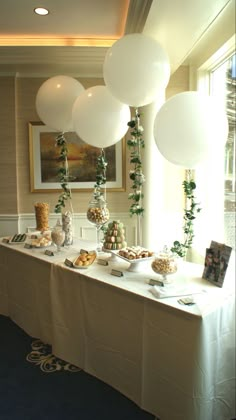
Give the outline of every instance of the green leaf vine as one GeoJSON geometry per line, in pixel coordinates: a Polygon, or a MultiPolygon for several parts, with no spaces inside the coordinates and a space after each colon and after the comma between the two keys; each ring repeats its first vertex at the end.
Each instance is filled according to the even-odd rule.
{"type": "Polygon", "coordinates": [[[145,179],[144,175],[142,171],[142,162],[141,151],[145,146],[143,135],[143,128],[140,124],[140,115],[137,108],[135,111],[135,116],[132,120],[127,123],[130,129],[131,138],[127,140],[127,145],[130,150],[130,163],[134,166],[129,172],[129,178],[131,179],[132,183],[131,187],[132,191],[129,195],[128,198],[133,201],[130,207],[129,211],[131,216],[136,215],[143,215],[144,211],[142,204],[143,195],[142,188],[145,179]]]}
{"type": "Polygon", "coordinates": [[[69,175],[68,163],[67,158],[68,152],[67,143],[65,138],[64,133],[60,133],[56,138],[56,142],[55,146],[56,146],[60,148],[60,152],[58,160],[61,164],[61,166],[58,171],[58,175],[60,184],[61,184],[62,192],[59,196],[57,204],[56,204],[54,209],[55,213],[61,213],[66,204],[66,200],[71,200],[72,198],[71,190],[68,183],[72,179],[69,175]]]}
{"type": "MultiPolygon", "coordinates": [[[[96,169],[96,182],[94,186],[95,194],[95,198],[99,198],[101,194],[101,186],[105,186],[107,181],[106,176],[106,172],[108,163],[106,158],[104,149],[101,149],[101,153],[100,154],[97,158],[96,169]]],[[[100,227],[100,229],[103,233],[103,235],[105,235],[107,231],[107,223],[100,227]]]]}
{"type": "Polygon", "coordinates": [[[101,153],[100,154],[97,158],[96,167],[96,182],[94,186],[95,190],[95,191],[99,196],[101,193],[101,186],[106,184],[106,171],[108,163],[106,159],[104,149],[101,149],[101,153]]]}
{"type": "Polygon", "coordinates": [[[196,217],[197,213],[201,212],[201,209],[196,201],[195,194],[194,196],[194,191],[196,188],[196,184],[191,176],[191,171],[188,171],[188,175],[186,180],[182,183],[185,196],[186,206],[184,210],[184,217],[183,215],[184,223],[183,228],[184,236],[184,240],[182,243],[179,241],[174,241],[172,246],[171,251],[180,257],[186,257],[187,251],[191,246],[193,242],[194,234],[194,221],[196,217]]]}

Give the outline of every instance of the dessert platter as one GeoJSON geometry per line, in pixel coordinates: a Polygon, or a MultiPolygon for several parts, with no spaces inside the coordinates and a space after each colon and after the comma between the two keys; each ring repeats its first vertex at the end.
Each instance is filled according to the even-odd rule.
{"type": "Polygon", "coordinates": [[[43,248],[48,247],[52,245],[51,232],[49,231],[44,231],[46,232],[34,233],[28,234],[26,240],[26,244],[30,245],[33,248],[43,248]]]}
{"type": "Polygon", "coordinates": [[[91,251],[81,250],[79,256],[77,256],[73,262],[73,267],[79,269],[86,269],[93,264],[97,256],[96,251],[91,251]]]}
{"type": "Polygon", "coordinates": [[[140,271],[144,269],[143,265],[152,261],[155,256],[154,252],[151,251],[139,246],[130,246],[132,247],[127,247],[122,249],[118,251],[111,251],[112,254],[121,259],[129,263],[130,265],[128,269],[128,271],[140,271]]]}

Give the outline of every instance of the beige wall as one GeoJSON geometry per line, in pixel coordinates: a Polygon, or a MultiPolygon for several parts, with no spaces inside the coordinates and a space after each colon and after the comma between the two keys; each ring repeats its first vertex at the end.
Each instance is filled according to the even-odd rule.
{"type": "MultiPolygon", "coordinates": [[[[1,195],[0,206],[0,214],[31,213],[34,211],[34,202],[39,201],[45,201],[51,204],[51,213],[57,201],[58,193],[30,193],[29,153],[28,122],[33,121],[39,121],[35,107],[35,100],[38,89],[45,80],[44,78],[34,77],[26,77],[2,76],[0,79],[0,121],[1,129],[0,152],[0,191],[1,195]]],[[[130,203],[127,198],[130,184],[128,176],[129,158],[129,150],[126,153],[126,186],[127,188],[125,192],[108,192],[107,196],[110,212],[127,212],[129,208],[130,203]]],[[[188,90],[189,82],[188,67],[181,67],[171,78],[167,90],[167,98],[181,91],[188,90]]],[[[83,213],[85,212],[91,196],[91,192],[73,192],[73,206],[74,212],[83,213]]],[[[103,84],[103,79],[86,79],[80,78],[79,80],[85,88],[92,86],[103,84]]]]}
{"type": "Polygon", "coordinates": [[[0,77],[0,213],[7,213],[14,214],[18,212],[17,192],[16,155],[16,120],[15,116],[16,108],[15,85],[15,77],[0,77]]]}

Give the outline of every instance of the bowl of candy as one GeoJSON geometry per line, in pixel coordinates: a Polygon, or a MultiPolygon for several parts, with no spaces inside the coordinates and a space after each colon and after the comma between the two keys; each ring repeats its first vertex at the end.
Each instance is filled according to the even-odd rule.
{"type": "Polygon", "coordinates": [[[166,247],[164,247],[163,250],[158,253],[153,261],[151,265],[153,271],[161,276],[161,279],[163,283],[171,283],[172,279],[169,279],[169,275],[176,273],[178,268],[176,256],[166,247]]]}

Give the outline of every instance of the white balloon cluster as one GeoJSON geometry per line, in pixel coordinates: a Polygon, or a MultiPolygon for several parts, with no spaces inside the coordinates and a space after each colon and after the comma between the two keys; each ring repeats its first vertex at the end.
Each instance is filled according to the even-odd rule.
{"type": "MultiPolygon", "coordinates": [[[[83,141],[93,146],[101,148],[109,147],[117,142],[127,133],[130,116],[129,106],[140,107],[151,103],[156,99],[160,90],[166,88],[170,75],[170,67],[167,55],[156,40],[143,34],[131,34],[123,37],[114,43],[105,56],[103,69],[105,86],[95,86],[85,90],[81,84],[75,79],[67,76],[56,76],[49,79],[39,88],[36,99],[36,108],[39,116],[45,124],[58,131],[75,131],[83,141]]],[[[226,115],[216,105],[210,97],[203,96],[196,92],[183,92],[167,100],[157,113],[154,124],[154,136],[158,149],[165,158],[173,163],[190,169],[195,167],[226,140],[228,129],[226,115]]]]}
{"type": "Polygon", "coordinates": [[[170,68],[168,58],[165,52],[155,40],[142,34],[130,34],[115,42],[106,55],[103,67],[105,86],[95,86],[85,90],[81,84],[75,79],[67,76],[55,76],[44,82],[38,91],[36,99],[36,109],[41,120],[50,127],[58,131],[75,131],[83,141],[93,146],[103,148],[111,146],[120,140],[126,133],[128,129],[127,123],[131,119],[129,106],[142,106],[151,103],[157,95],[160,88],[165,88],[169,80],[170,74],[170,68]]]}

